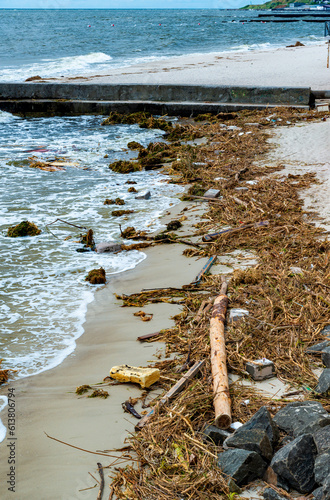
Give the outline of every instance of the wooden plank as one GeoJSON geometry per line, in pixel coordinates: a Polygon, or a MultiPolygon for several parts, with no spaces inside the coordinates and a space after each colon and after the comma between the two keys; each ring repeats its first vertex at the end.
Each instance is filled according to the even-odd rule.
{"type": "Polygon", "coordinates": [[[200,370],[206,361],[203,360],[201,361],[197,361],[188,371],[165,395],[150,412],[141,419],[135,427],[135,430],[141,430],[149,421],[155,412],[156,408],[163,405],[182,391],[190,379],[191,380],[200,370]]]}
{"type": "Polygon", "coordinates": [[[153,332],[155,333],[151,333],[140,336],[136,339],[139,341],[143,341],[146,340],[150,338],[152,338],[161,334],[161,332],[153,332]]]}
{"type": "Polygon", "coordinates": [[[202,278],[209,270],[215,262],[217,258],[217,255],[214,255],[210,257],[205,265],[200,272],[196,277],[196,278],[190,283],[195,285],[199,284],[202,278]]]}

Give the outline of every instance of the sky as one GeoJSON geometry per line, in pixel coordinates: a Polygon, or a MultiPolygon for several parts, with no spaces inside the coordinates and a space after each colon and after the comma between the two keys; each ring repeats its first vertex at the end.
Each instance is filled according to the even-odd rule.
{"type": "Polygon", "coordinates": [[[0,0],[0,8],[57,8],[106,8],[110,9],[121,8],[194,8],[238,8],[248,3],[263,3],[263,0],[252,0],[252,2],[248,0],[120,0],[122,1],[114,0],[0,0]]]}

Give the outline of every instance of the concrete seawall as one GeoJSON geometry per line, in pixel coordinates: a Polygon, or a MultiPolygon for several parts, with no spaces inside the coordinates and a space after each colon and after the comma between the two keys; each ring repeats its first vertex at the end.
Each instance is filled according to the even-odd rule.
{"type": "Polygon", "coordinates": [[[11,112],[25,115],[32,114],[76,114],[97,113],[106,114],[113,110],[125,112],[143,111],[149,111],[156,114],[178,114],[186,116],[208,112],[217,113],[221,111],[231,111],[241,109],[261,109],[265,107],[288,106],[308,108],[313,102],[313,97],[310,88],[268,87],[242,87],[182,85],[95,84],[85,83],[76,84],[58,83],[32,83],[0,83],[0,109],[11,112]]]}

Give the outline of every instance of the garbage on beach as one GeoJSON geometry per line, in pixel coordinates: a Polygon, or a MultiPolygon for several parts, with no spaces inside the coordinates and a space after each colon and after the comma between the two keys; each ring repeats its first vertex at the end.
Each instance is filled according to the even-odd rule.
{"type": "Polygon", "coordinates": [[[159,380],[160,376],[160,371],[156,368],[151,368],[135,367],[127,365],[119,365],[111,368],[110,373],[110,377],[120,382],[130,382],[139,384],[143,388],[147,388],[159,380]]]}

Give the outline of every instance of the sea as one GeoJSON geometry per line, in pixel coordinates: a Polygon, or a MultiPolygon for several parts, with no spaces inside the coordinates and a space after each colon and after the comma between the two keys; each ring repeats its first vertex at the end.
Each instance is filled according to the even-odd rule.
{"type": "MultiPolygon", "coordinates": [[[[126,175],[114,173],[109,169],[109,162],[119,159],[131,159],[135,154],[127,150],[127,143],[134,140],[146,145],[163,138],[163,131],[141,129],[136,125],[101,126],[102,116],[22,118],[0,111],[0,165],[1,171],[0,242],[0,349],[1,367],[15,370],[14,379],[35,375],[58,365],[75,349],[77,338],[83,334],[87,306],[93,301],[98,287],[87,283],[84,278],[90,269],[104,267],[109,283],[113,275],[135,267],[147,256],[138,250],[113,254],[81,253],[80,235],[87,229],[93,229],[96,242],[106,241],[121,242],[119,223],[122,227],[133,226],[140,230],[154,231],[164,227],[160,216],[170,207],[178,202],[182,187],[167,183],[166,176],[157,171],[142,172],[126,175]],[[42,231],[38,237],[9,238],[6,230],[24,220],[34,222],[42,231]],[[125,208],[135,211],[124,219],[111,216],[113,206],[104,204],[105,198],[124,198],[125,208]],[[58,160],[64,164],[61,170],[49,172],[29,167],[29,158],[44,161],[58,160]],[[134,181],[137,191],[150,190],[151,198],[147,201],[136,200],[134,195],[128,192],[127,180],[134,181]]],[[[53,9],[0,9],[0,82],[21,82],[30,76],[53,77],[92,73],[188,54],[238,51],[265,50],[300,41],[305,44],[324,43],[323,24],[299,21],[295,23],[248,23],[257,13],[249,11],[209,9],[97,10],[53,9]]],[[[7,401],[3,395],[0,399],[0,411],[7,401]]],[[[6,433],[0,424],[0,441],[6,433]]]]}

